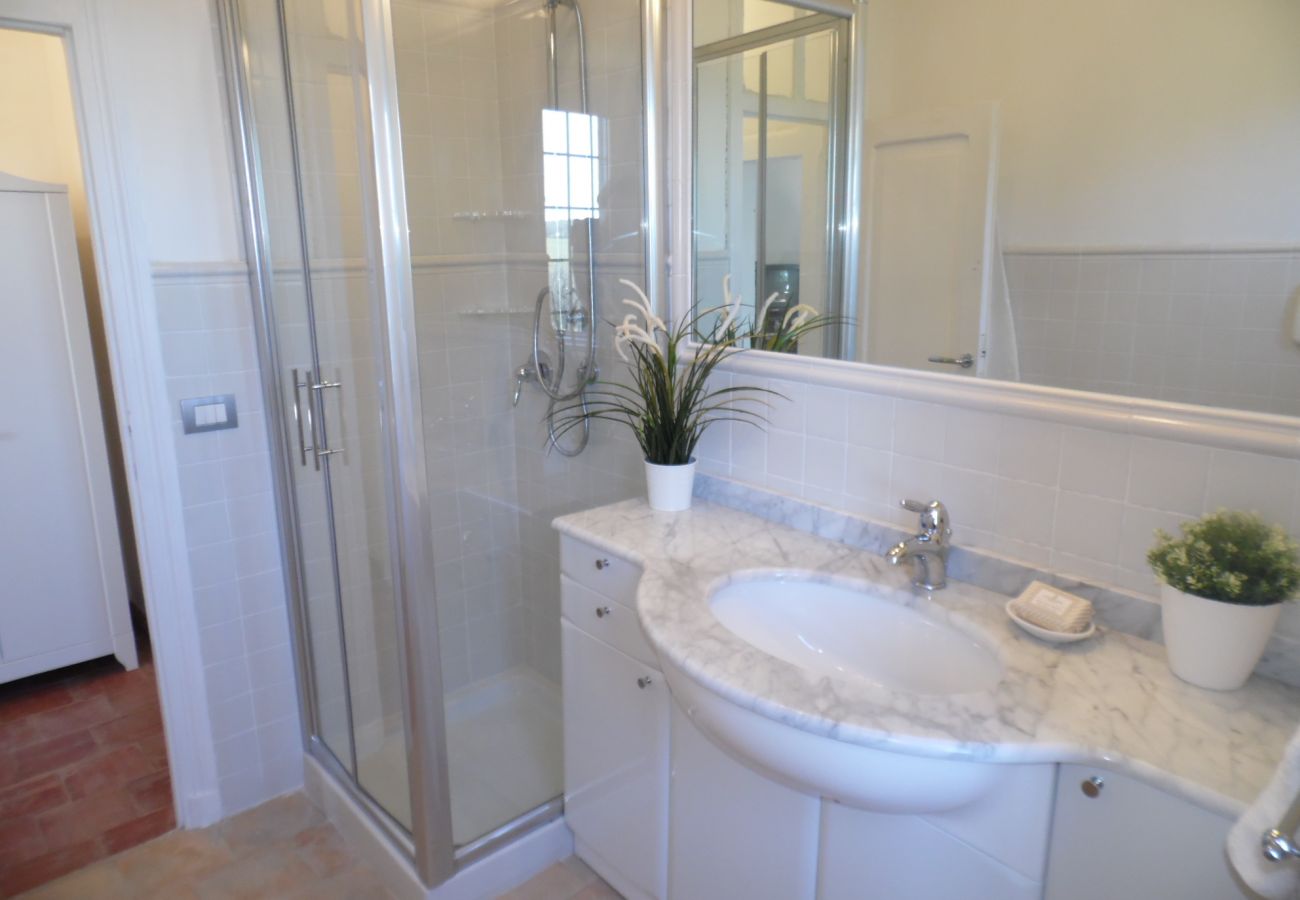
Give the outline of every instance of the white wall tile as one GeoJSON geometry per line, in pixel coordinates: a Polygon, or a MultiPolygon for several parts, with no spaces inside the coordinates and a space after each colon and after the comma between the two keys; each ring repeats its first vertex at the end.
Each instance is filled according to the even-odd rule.
{"type": "Polygon", "coordinates": [[[1109,564],[1116,563],[1124,508],[1121,502],[1061,490],[1057,500],[1055,522],[1051,545],[1060,552],[1109,564]]]}
{"type": "Polygon", "coordinates": [[[1131,438],[1127,435],[1082,428],[1066,428],[1063,433],[1060,487],[1066,490],[1119,500],[1125,499],[1127,489],[1131,438]]]}
{"type": "Polygon", "coordinates": [[[1249,453],[1216,449],[1211,456],[1205,505],[1209,508],[1232,507],[1257,512],[1273,523],[1289,526],[1297,495],[1297,484],[1300,480],[1300,465],[1294,460],[1286,460],[1249,453]]]}
{"type": "Polygon", "coordinates": [[[939,461],[943,459],[945,439],[946,410],[938,405],[908,400],[897,400],[894,410],[894,438],[893,449],[895,453],[920,459],[939,461]]]}
{"type": "Polygon", "coordinates": [[[1210,451],[1203,447],[1156,439],[1138,438],[1133,441],[1130,473],[1127,499],[1131,504],[1191,515],[1198,515],[1204,507],[1210,456],[1210,451]]]}
{"type": "Polygon", "coordinates": [[[998,474],[1005,478],[1047,485],[1057,485],[1060,470],[1062,427],[1054,423],[1003,416],[998,421],[999,441],[999,453],[998,474]]]}

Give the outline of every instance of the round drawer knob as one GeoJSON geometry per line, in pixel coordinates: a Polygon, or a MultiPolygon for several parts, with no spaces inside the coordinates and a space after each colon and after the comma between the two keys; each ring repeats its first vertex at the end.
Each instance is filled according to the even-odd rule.
{"type": "Polygon", "coordinates": [[[1081,782],[1081,790],[1088,798],[1095,798],[1100,795],[1105,784],[1103,779],[1099,776],[1093,776],[1081,782]]]}
{"type": "Polygon", "coordinates": [[[595,568],[598,570],[603,570],[611,566],[611,562],[606,558],[602,558],[595,561],[595,568]]]}
{"type": "Polygon", "coordinates": [[[607,606],[603,606],[596,609],[596,614],[598,618],[602,618],[611,615],[611,609],[607,606]]]}
{"type": "Polygon", "coordinates": [[[637,684],[639,688],[643,690],[649,687],[652,683],[652,678],[648,676],[642,676],[637,679],[637,684]]]}

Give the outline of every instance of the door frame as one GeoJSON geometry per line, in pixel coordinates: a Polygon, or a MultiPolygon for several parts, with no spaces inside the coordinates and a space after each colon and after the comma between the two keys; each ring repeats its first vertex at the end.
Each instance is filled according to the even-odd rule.
{"type": "Polygon", "coordinates": [[[0,0],[0,27],[49,34],[62,38],[68,63],[95,258],[118,429],[124,456],[130,510],[135,530],[144,600],[152,642],[177,824],[187,828],[203,827],[222,817],[216,762],[191,576],[175,445],[149,263],[141,240],[142,219],[131,198],[131,181],[120,151],[120,101],[112,96],[101,17],[112,12],[93,0],[0,0]]]}

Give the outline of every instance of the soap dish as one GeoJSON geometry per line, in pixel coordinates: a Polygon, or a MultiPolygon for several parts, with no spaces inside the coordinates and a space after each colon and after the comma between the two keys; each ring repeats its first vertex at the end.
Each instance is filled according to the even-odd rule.
{"type": "Polygon", "coordinates": [[[1092,637],[1096,632],[1096,625],[1093,621],[1086,630],[1081,632],[1059,632],[1045,629],[1024,620],[1017,616],[1013,608],[1014,600],[1007,602],[1005,609],[1007,614],[1015,624],[1030,634],[1047,642],[1063,644],[1077,642],[1092,637]]]}

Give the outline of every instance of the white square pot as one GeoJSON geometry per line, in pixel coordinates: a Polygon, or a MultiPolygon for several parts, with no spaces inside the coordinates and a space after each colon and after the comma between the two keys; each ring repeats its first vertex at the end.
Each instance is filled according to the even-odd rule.
{"type": "Polygon", "coordinates": [[[1282,610],[1282,602],[1262,606],[1227,603],[1188,594],[1161,583],[1162,620],[1168,663],[1175,675],[1191,684],[1214,690],[1234,690],[1245,684],[1261,658],[1282,610]]]}

